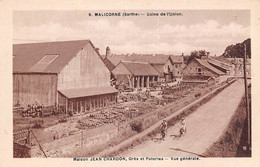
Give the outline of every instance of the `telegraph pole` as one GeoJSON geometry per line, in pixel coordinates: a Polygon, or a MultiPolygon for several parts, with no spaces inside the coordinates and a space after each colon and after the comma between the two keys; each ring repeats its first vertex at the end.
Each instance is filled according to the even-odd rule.
{"type": "MultiPolygon", "coordinates": [[[[83,129],[82,127],[81,134],[81,149],[83,149],[83,139],[84,141],[83,133],[83,129]]],[[[83,113],[81,113],[81,119],[83,122],[83,113]]]]}
{"type": "Polygon", "coordinates": [[[243,60],[244,70],[244,79],[245,89],[246,105],[247,122],[248,128],[248,135],[247,133],[248,137],[247,146],[248,146],[247,148],[248,150],[252,149],[250,147],[251,140],[250,133],[251,135],[250,130],[250,115],[249,106],[248,91],[247,79],[246,68],[246,59],[247,61],[246,52],[246,44],[244,44],[244,49],[245,47],[244,51],[245,51],[243,60]]]}
{"type": "Polygon", "coordinates": [[[81,149],[83,149],[83,130],[82,128],[81,135],[81,149]]]}

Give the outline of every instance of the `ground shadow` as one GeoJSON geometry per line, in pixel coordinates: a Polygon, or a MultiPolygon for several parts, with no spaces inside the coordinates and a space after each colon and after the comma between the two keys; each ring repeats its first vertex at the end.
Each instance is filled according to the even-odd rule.
{"type": "Polygon", "coordinates": [[[174,138],[172,139],[179,138],[182,136],[180,134],[176,135],[174,134],[169,136],[174,138]]]}
{"type": "Polygon", "coordinates": [[[161,143],[163,141],[162,137],[158,136],[156,136],[151,139],[151,140],[156,143],[161,143]]]}
{"type": "Polygon", "coordinates": [[[169,148],[176,151],[178,151],[183,152],[195,155],[201,157],[205,157],[207,156],[203,156],[203,155],[192,152],[184,150],[177,148],[169,148]]]}

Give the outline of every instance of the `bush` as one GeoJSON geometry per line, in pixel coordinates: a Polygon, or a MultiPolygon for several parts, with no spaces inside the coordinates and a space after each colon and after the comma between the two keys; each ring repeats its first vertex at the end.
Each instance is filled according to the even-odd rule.
{"type": "Polygon", "coordinates": [[[138,133],[142,131],[142,122],[134,122],[130,124],[132,130],[138,132],[138,133]]]}
{"type": "Polygon", "coordinates": [[[226,132],[225,141],[225,142],[229,144],[233,144],[232,135],[230,132],[226,132]]]}
{"type": "Polygon", "coordinates": [[[196,98],[201,96],[201,93],[196,93],[195,96],[196,98]]]}
{"type": "Polygon", "coordinates": [[[43,121],[38,121],[35,123],[33,123],[35,124],[31,127],[37,129],[43,128],[43,121]]]}

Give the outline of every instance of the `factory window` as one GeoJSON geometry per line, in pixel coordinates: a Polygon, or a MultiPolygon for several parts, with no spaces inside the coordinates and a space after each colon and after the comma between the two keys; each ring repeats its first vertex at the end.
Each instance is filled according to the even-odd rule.
{"type": "Polygon", "coordinates": [[[202,72],[201,68],[199,68],[197,69],[198,73],[198,74],[202,74],[202,72]]]}
{"type": "Polygon", "coordinates": [[[58,58],[58,55],[56,54],[48,54],[44,56],[38,63],[50,64],[57,56],[58,58]]]}

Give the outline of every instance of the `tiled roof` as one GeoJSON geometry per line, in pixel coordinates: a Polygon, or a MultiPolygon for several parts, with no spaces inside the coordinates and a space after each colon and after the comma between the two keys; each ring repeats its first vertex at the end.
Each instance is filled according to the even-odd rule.
{"type": "Polygon", "coordinates": [[[106,58],[111,61],[113,64],[113,65],[117,66],[117,64],[121,61],[125,61],[125,57],[121,56],[120,57],[118,56],[115,57],[113,56],[114,57],[110,56],[106,58]]]}
{"type": "Polygon", "coordinates": [[[110,72],[116,67],[109,59],[105,58],[103,61],[106,67],[108,68],[110,72]]]}
{"type": "Polygon", "coordinates": [[[170,57],[173,63],[183,63],[184,59],[183,61],[183,56],[177,56],[171,55],[170,57]]]}
{"type": "Polygon", "coordinates": [[[59,92],[68,98],[73,98],[86,97],[90,96],[101,95],[106,94],[119,92],[116,89],[110,86],[107,87],[100,87],[96,88],[98,87],[88,88],[74,89],[62,90],[58,90],[59,92]]]}
{"type": "Polygon", "coordinates": [[[183,60],[182,56],[167,55],[161,54],[152,55],[150,54],[137,54],[133,55],[127,54],[129,55],[111,55],[107,57],[114,65],[116,65],[121,61],[132,61],[145,62],[149,62],[151,64],[164,64],[168,61],[169,57],[174,63],[182,63],[183,61],[183,60]]]}
{"type": "Polygon", "coordinates": [[[155,70],[156,68],[156,70],[160,75],[162,78],[164,75],[164,69],[163,71],[164,65],[158,64],[152,64],[152,66],[155,70]]]}
{"type": "Polygon", "coordinates": [[[146,61],[150,63],[151,64],[164,64],[168,61],[169,57],[169,55],[161,55],[157,54],[159,55],[149,56],[145,56],[147,55],[141,56],[140,60],[146,61]]]}
{"type": "Polygon", "coordinates": [[[232,62],[223,56],[211,56],[210,58],[223,62],[227,64],[232,64],[230,63],[232,62]]]}
{"type": "MultiPolygon", "coordinates": [[[[220,63],[224,65],[232,67],[230,66],[232,66],[231,63],[227,63],[223,61],[220,61],[222,60],[215,58],[217,57],[209,57],[205,59],[213,61],[219,63],[220,63]]],[[[230,62],[229,59],[228,61],[230,62]]]]}
{"type": "Polygon", "coordinates": [[[198,63],[207,68],[213,72],[219,75],[225,75],[225,73],[224,73],[221,71],[220,71],[212,66],[206,61],[208,60],[196,59],[195,59],[198,63]]]}
{"type": "Polygon", "coordinates": [[[131,62],[123,61],[121,62],[133,75],[138,76],[159,76],[159,74],[149,63],[145,62],[131,62]]]}
{"type": "Polygon", "coordinates": [[[206,59],[208,63],[216,66],[225,70],[231,70],[229,68],[233,67],[232,66],[223,62],[221,62],[217,60],[210,58],[208,58],[206,59]]]}
{"type": "Polygon", "coordinates": [[[14,54],[13,63],[13,72],[16,73],[56,73],[60,72],[67,63],[84,47],[89,43],[92,43],[88,40],[78,40],[76,41],[72,41],[50,42],[39,43],[21,44],[14,44],[13,47],[13,56],[14,54]],[[41,63],[40,61],[44,59],[45,59],[46,55],[56,55],[57,57],[53,60],[48,63],[41,63]]]}

